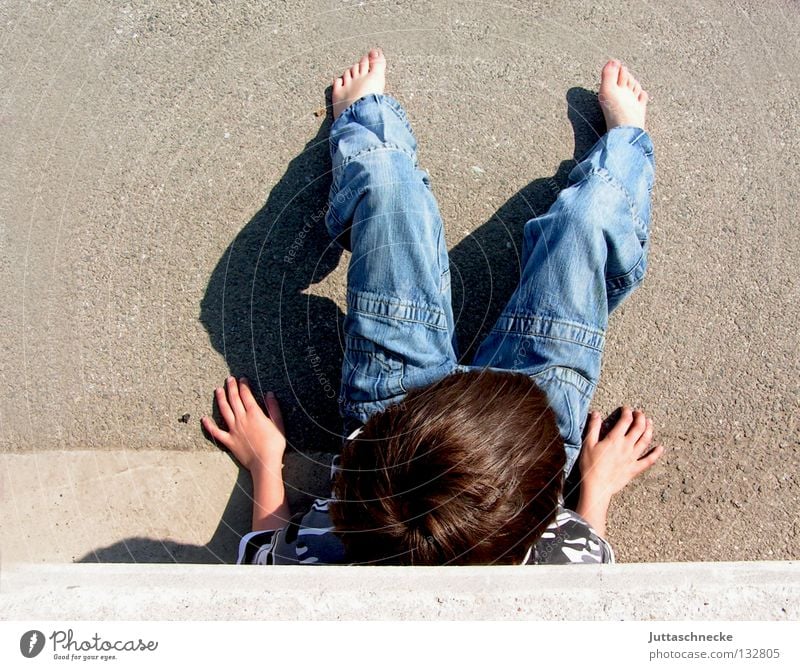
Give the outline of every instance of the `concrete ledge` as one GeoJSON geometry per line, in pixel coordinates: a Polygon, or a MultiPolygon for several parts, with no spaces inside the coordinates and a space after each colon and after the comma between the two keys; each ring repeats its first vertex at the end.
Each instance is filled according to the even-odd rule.
{"type": "Polygon", "coordinates": [[[800,562],[755,562],[751,563],[687,563],[592,566],[437,568],[284,567],[157,565],[15,565],[4,568],[0,578],[0,618],[7,620],[93,620],[408,619],[680,620],[794,620],[800,616],[800,562]]]}

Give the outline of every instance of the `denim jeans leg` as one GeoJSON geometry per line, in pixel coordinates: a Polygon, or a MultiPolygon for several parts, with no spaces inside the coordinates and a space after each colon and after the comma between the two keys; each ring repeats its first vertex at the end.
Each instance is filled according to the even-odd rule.
{"type": "Polygon", "coordinates": [[[345,347],[339,403],[346,433],[389,405],[400,400],[412,388],[424,386],[451,372],[456,364],[454,320],[451,303],[449,263],[442,222],[427,174],[417,163],[415,139],[403,108],[393,97],[370,93],[347,108],[331,127],[330,145],[333,161],[333,178],[326,220],[327,229],[336,242],[351,253],[347,277],[347,312],[344,324],[345,347]]]}
{"type": "Polygon", "coordinates": [[[579,453],[588,407],[598,382],[609,314],[640,284],[646,272],[649,241],[650,200],[655,168],[651,138],[643,129],[624,126],[608,131],[570,172],[568,184],[547,213],[528,221],[524,227],[522,280],[472,361],[473,366],[516,370],[530,375],[544,390],[555,413],[567,452],[567,473],[572,467],[579,453]]]}

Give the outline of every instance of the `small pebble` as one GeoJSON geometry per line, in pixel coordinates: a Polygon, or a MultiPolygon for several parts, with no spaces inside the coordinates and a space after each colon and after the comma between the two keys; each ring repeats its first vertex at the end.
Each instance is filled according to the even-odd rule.
{"type": "Polygon", "coordinates": [[[183,413],[179,419],[179,422],[184,423],[188,423],[191,416],[189,413],[183,413]]]}

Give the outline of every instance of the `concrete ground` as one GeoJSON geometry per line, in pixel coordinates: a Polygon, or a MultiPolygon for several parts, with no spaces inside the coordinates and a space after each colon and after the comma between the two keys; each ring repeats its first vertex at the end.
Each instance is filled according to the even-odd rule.
{"type": "Polygon", "coordinates": [[[460,342],[467,355],[491,325],[520,275],[515,260],[523,222],[551,204],[572,163],[603,129],[594,97],[600,66],[612,55],[624,60],[652,94],[649,121],[658,163],[649,276],[632,298],[613,316],[595,408],[607,412],[626,402],[650,412],[667,452],[661,463],[617,497],[608,530],[620,562],[800,559],[797,512],[800,495],[800,358],[798,354],[800,229],[797,212],[800,18],[795,2],[577,2],[297,2],[111,3],[76,0],[70,3],[8,2],[0,4],[0,324],[0,474],[3,498],[0,555],[3,561],[232,561],[237,535],[248,527],[247,478],[200,433],[199,417],[212,409],[212,391],[229,373],[249,375],[263,390],[274,389],[283,404],[291,447],[287,469],[293,504],[324,493],[327,465],[340,440],[335,390],[341,363],[341,326],[348,255],[333,251],[319,219],[329,185],[324,90],[333,76],[371,45],[382,45],[389,60],[389,91],[406,105],[447,226],[460,342]],[[302,251],[297,262],[284,263],[284,252],[295,243],[302,251]]]}

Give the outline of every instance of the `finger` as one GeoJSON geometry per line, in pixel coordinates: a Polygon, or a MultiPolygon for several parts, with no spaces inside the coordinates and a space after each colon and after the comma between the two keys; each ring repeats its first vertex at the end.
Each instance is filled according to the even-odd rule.
{"type": "Polygon", "coordinates": [[[586,432],[583,441],[583,446],[594,446],[599,440],[600,429],[602,424],[601,418],[599,412],[592,412],[586,426],[586,432]]]}
{"type": "Polygon", "coordinates": [[[647,426],[647,418],[644,413],[639,410],[633,410],[633,421],[626,434],[626,438],[628,439],[630,444],[635,444],[644,433],[647,426]]]}
{"type": "Polygon", "coordinates": [[[622,406],[619,417],[616,423],[609,432],[607,436],[613,439],[619,439],[625,436],[633,420],[633,414],[631,408],[627,406],[622,406]]]}
{"type": "Polygon", "coordinates": [[[245,414],[244,408],[239,393],[237,381],[233,376],[227,378],[227,388],[228,400],[235,416],[241,416],[245,414]]]}
{"type": "Polygon", "coordinates": [[[235,418],[225,393],[225,389],[219,386],[215,391],[216,401],[223,419],[225,422],[228,429],[229,430],[235,425],[235,418]]]}
{"type": "Polygon", "coordinates": [[[240,380],[239,389],[240,398],[245,409],[248,412],[258,408],[258,404],[253,394],[248,381],[247,378],[242,377],[240,380]]]}
{"type": "Polygon", "coordinates": [[[231,438],[230,434],[218,427],[212,418],[204,415],[201,419],[202,425],[215,442],[219,443],[228,448],[230,448],[231,442],[231,438]]]}
{"type": "Polygon", "coordinates": [[[639,475],[651,467],[664,453],[664,447],[660,445],[652,450],[648,455],[636,462],[635,467],[635,476],[639,475]]]}
{"type": "Polygon", "coordinates": [[[638,459],[639,458],[648,451],[649,448],[652,441],[653,433],[653,424],[651,419],[647,418],[646,421],[646,426],[645,430],[634,446],[634,453],[638,459]]]}
{"type": "Polygon", "coordinates": [[[285,436],[285,428],[281,410],[277,399],[275,395],[272,391],[268,391],[265,396],[265,404],[270,418],[275,424],[281,434],[285,436]]]}

